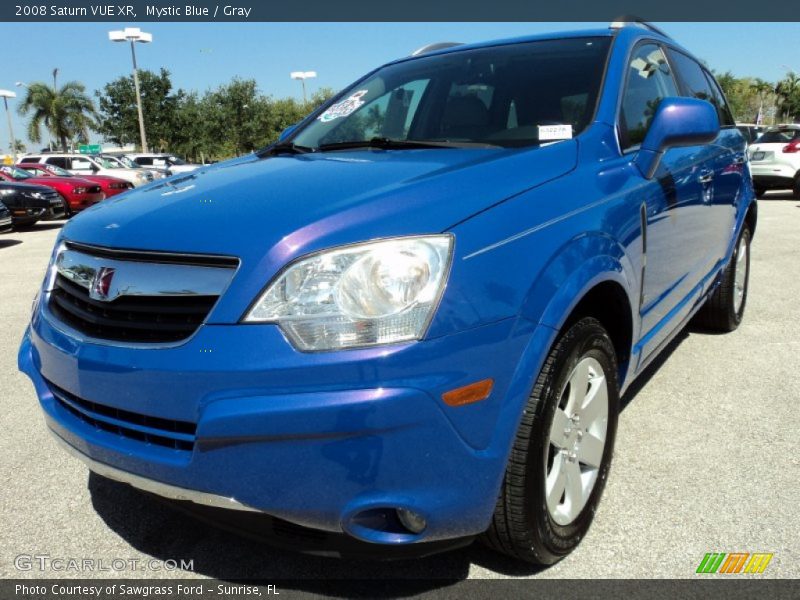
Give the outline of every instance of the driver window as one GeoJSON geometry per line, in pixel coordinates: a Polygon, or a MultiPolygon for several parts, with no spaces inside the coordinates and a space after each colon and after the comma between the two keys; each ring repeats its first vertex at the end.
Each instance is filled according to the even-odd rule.
{"type": "Polygon", "coordinates": [[[663,98],[678,96],[679,94],[668,63],[664,54],[657,44],[644,44],[635,49],[627,71],[627,80],[623,98],[619,122],[620,144],[623,151],[629,148],[640,145],[644,139],[660,102],[663,98]]]}

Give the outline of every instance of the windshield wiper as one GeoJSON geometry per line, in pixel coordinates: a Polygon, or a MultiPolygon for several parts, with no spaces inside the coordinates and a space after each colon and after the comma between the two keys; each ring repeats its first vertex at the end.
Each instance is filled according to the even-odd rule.
{"type": "Polygon", "coordinates": [[[294,144],[293,142],[279,142],[257,152],[257,156],[261,157],[278,155],[279,154],[303,154],[316,151],[311,147],[294,144]]]}
{"type": "Polygon", "coordinates": [[[381,137],[374,137],[368,140],[364,140],[348,141],[323,144],[319,146],[318,151],[322,151],[320,152],[361,148],[400,149],[443,148],[484,147],[495,147],[494,145],[485,143],[469,142],[434,141],[412,140],[400,140],[381,137]]]}

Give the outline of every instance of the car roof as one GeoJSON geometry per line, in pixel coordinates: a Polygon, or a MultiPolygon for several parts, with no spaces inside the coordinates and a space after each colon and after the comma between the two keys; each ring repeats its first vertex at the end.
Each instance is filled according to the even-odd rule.
{"type": "Polygon", "coordinates": [[[492,40],[474,43],[451,45],[440,49],[409,56],[402,57],[388,63],[387,65],[425,57],[448,54],[484,48],[530,42],[540,41],[589,37],[609,37],[618,38],[628,43],[634,43],[640,39],[651,39],[668,44],[692,56],[692,54],[665,34],[640,23],[629,22],[619,26],[600,28],[590,28],[579,30],[560,31],[537,34],[533,34],[510,38],[492,40]]]}

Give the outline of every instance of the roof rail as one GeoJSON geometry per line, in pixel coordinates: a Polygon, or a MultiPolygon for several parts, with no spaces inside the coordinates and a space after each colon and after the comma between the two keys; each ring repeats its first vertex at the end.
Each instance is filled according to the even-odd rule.
{"type": "Polygon", "coordinates": [[[426,54],[432,52],[445,49],[456,46],[462,45],[462,42],[438,42],[436,43],[431,43],[419,48],[413,52],[412,52],[411,56],[418,56],[426,54]]]}
{"type": "Polygon", "coordinates": [[[672,38],[661,29],[646,21],[634,16],[628,15],[624,15],[614,20],[609,26],[610,29],[620,29],[627,26],[637,27],[651,31],[669,39],[672,38]]]}

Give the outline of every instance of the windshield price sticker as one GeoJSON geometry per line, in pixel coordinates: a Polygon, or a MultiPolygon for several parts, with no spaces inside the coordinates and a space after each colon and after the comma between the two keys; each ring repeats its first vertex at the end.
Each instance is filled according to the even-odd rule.
{"type": "Polygon", "coordinates": [[[572,125],[566,124],[568,125],[538,125],[538,137],[539,141],[560,140],[571,139],[573,136],[573,132],[572,125]]]}
{"type": "Polygon", "coordinates": [[[334,104],[321,114],[317,119],[322,122],[328,122],[339,118],[348,116],[366,103],[362,98],[368,93],[368,90],[359,90],[344,100],[334,104]]]}

